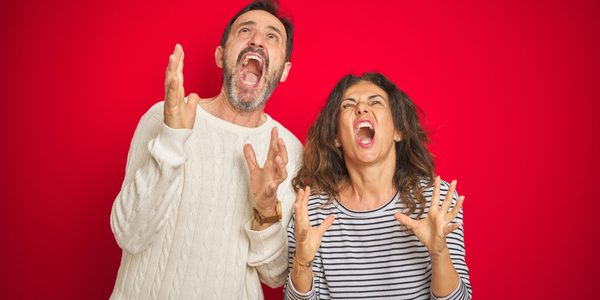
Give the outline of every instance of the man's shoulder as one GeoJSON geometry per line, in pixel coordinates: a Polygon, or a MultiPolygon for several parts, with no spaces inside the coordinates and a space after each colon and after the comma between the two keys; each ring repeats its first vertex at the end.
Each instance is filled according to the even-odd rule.
{"type": "Polygon", "coordinates": [[[289,130],[280,123],[277,121],[273,119],[274,124],[278,127],[278,131],[279,135],[284,141],[286,145],[287,148],[293,147],[293,148],[302,150],[302,144],[296,136],[289,130]]]}
{"type": "Polygon", "coordinates": [[[159,101],[150,107],[150,108],[146,113],[146,115],[161,119],[163,118],[164,106],[164,101],[160,100],[162,101],[159,101]]]}
{"type": "Polygon", "coordinates": [[[153,126],[153,124],[161,124],[164,118],[164,101],[159,101],[151,106],[142,116],[139,122],[138,126],[146,127],[147,126],[153,126]]]}

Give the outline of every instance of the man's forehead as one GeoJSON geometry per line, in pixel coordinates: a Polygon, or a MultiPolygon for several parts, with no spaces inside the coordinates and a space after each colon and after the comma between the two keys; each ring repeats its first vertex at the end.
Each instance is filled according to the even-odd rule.
{"type": "Polygon", "coordinates": [[[285,28],[281,21],[277,18],[271,14],[265,11],[261,10],[252,10],[247,12],[246,12],[239,16],[236,20],[233,25],[235,27],[242,23],[250,24],[253,23],[259,27],[267,27],[269,26],[279,30],[283,34],[285,35],[285,28]]]}

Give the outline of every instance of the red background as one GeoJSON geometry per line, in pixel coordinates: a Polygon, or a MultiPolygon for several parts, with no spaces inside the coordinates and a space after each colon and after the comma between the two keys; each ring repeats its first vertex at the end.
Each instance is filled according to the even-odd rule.
{"type": "MultiPolygon", "coordinates": [[[[600,69],[600,9],[597,1],[558,0],[554,1],[353,1],[284,0],[282,6],[293,15],[297,28],[289,82],[279,85],[266,110],[302,140],[336,81],[347,72],[380,71],[388,75],[424,109],[432,136],[431,149],[437,158],[437,171],[446,179],[459,178],[459,191],[467,196],[464,207],[467,255],[475,299],[573,299],[598,295],[593,274],[600,266],[596,248],[600,240],[597,192],[599,161],[598,128],[600,69]]],[[[60,1],[25,0],[0,2],[1,71],[0,160],[2,168],[0,234],[0,299],[107,299],[113,287],[121,254],[109,227],[110,208],[122,182],[129,143],[139,118],[151,105],[162,98],[164,67],[176,41],[186,50],[186,89],[207,97],[218,93],[221,71],[215,67],[213,55],[227,20],[247,1],[60,1]]],[[[267,299],[281,299],[280,291],[266,290],[267,299]]]]}

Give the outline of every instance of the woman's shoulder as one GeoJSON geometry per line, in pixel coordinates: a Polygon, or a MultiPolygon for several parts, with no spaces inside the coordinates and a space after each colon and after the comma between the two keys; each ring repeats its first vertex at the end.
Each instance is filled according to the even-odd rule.
{"type": "MultiPolygon", "coordinates": [[[[420,185],[422,190],[426,195],[432,193],[434,188],[434,180],[423,177],[421,177],[420,180],[420,185]]],[[[450,183],[442,179],[440,179],[440,193],[441,195],[445,195],[449,189],[450,187],[450,183]]]]}
{"type": "Polygon", "coordinates": [[[334,197],[324,192],[319,192],[321,193],[311,193],[308,200],[308,207],[309,211],[318,211],[320,212],[327,211],[331,210],[334,206],[333,201],[334,201],[334,197]]]}

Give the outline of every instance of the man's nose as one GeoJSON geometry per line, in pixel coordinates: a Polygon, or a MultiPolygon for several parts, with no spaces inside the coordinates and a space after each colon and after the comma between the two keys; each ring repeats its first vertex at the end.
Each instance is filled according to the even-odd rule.
{"type": "Polygon", "coordinates": [[[259,33],[254,33],[250,39],[249,41],[249,45],[256,48],[264,48],[263,42],[263,38],[261,34],[259,33]]]}

